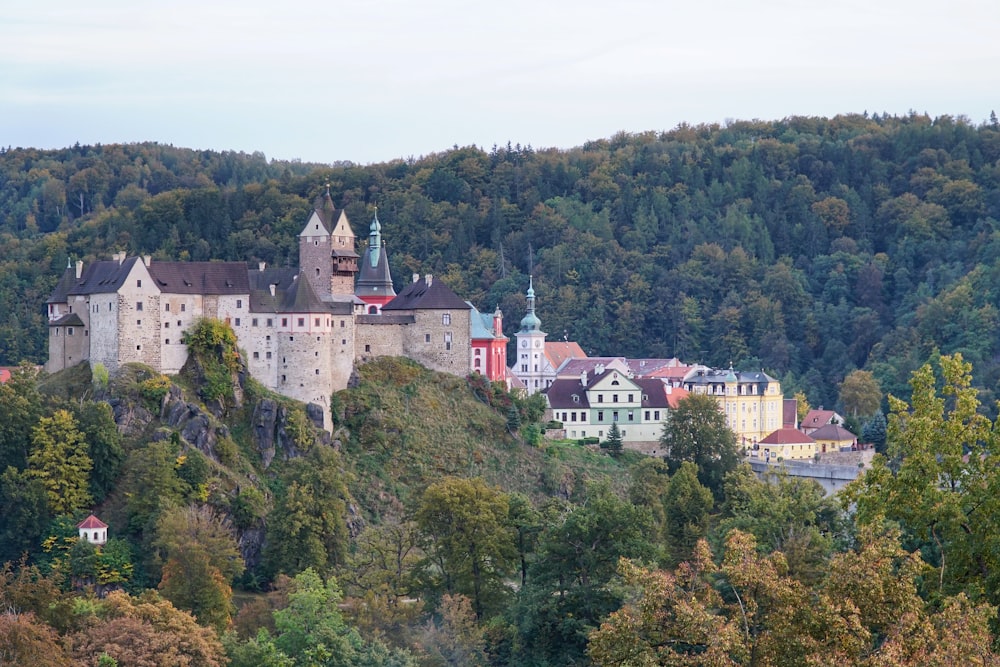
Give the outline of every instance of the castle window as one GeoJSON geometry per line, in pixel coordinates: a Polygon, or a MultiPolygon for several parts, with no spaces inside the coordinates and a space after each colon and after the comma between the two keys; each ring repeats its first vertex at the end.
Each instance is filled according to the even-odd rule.
{"type": "Polygon", "coordinates": [[[300,318],[302,317],[298,318],[298,325],[299,327],[303,327],[305,326],[304,321],[305,323],[305,318],[300,318]]]}
{"type": "Polygon", "coordinates": [[[316,317],[318,318],[314,318],[314,326],[319,327],[320,325],[320,318],[316,317]]]}
{"type": "Polygon", "coordinates": [[[266,326],[268,327],[272,327],[273,325],[273,320],[269,318],[266,321],[266,326]]]}
{"type": "Polygon", "coordinates": [[[425,334],[425,343],[427,343],[431,342],[431,335],[429,334],[425,334]]]}
{"type": "Polygon", "coordinates": [[[576,422],[577,420],[577,414],[576,412],[572,412],[571,415],[571,420],[572,422],[576,422]]]}
{"type": "Polygon", "coordinates": [[[342,339],[342,345],[346,345],[346,339],[342,339]]]}
{"type": "Polygon", "coordinates": [[[284,357],[282,358],[282,362],[283,364],[287,363],[287,361],[286,357],[284,357]]]}
{"type": "Polygon", "coordinates": [[[368,309],[368,314],[378,314],[378,310],[377,306],[373,305],[370,305],[368,309]]]}
{"type": "Polygon", "coordinates": [[[319,354],[317,350],[314,354],[314,356],[318,357],[318,353],[319,354]]]}
{"type": "Polygon", "coordinates": [[[366,344],[365,347],[365,352],[369,352],[371,351],[371,347],[370,344],[366,344]]]}
{"type": "Polygon", "coordinates": [[[165,306],[165,312],[170,312],[170,303],[166,303],[165,306]]]}
{"type": "Polygon", "coordinates": [[[253,358],[255,359],[259,359],[259,352],[255,351],[254,353],[253,351],[253,358]]]}
{"type": "Polygon", "coordinates": [[[644,413],[644,420],[648,422],[650,419],[650,411],[648,410],[647,409],[644,413]]]}
{"type": "Polygon", "coordinates": [[[141,279],[136,280],[136,284],[137,288],[141,288],[142,287],[142,283],[141,279]]]}
{"type": "Polygon", "coordinates": [[[451,324],[451,317],[450,313],[446,313],[442,315],[442,324],[447,326],[451,324]]]}
{"type": "Polygon", "coordinates": [[[141,349],[141,345],[137,345],[136,348],[137,351],[140,351],[141,349]]]}
{"type": "Polygon", "coordinates": [[[597,402],[599,403],[603,403],[604,401],[604,395],[602,394],[598,394],[597,397],[597,402]]]}
{"type": "Polygon", "coordinates": [[[179,319],[177,322],[177,326],[180,327],[182,326],[182,323],[179,319]]]}
{"type": "Polygon", "coordinates": [[[285,383],[286,381],[286,375],[282,375],[281,378],[282,383],[285,383]]]}
{"type": "Polygon", "coordinates": [[[294,341],[294,337],[293,336],[289,336],[289,341],[292,342],[294,341]]]}
{"type": "Polygon", "coordinates": [[[141,319],[137,319],[136,321],[136,325],[139,326],[141,326],[142,321],[141,319]]]}
{"type": "Polygon", "coordinates": [[[287,318],[281,318],[281,325],[282,327],[286,327],[288,322],[287,318]]]}
{"type": "Polygon", "coordinates": [[[139,301],[141,302],[136,302],[136,306],[135,307],[136,311],[142,311],[143,309],[143,302],[139,301]]]}
{"type": "Polygon", "coordinates": [[[452,344],[452,333],[448,332],[444,334],[444,339],[446,350],[451,350],[452,344]]]}
{"type": "Polygon", "coordinates": [[[67,335],[73,336],[72,335],[74,334],[74,328],[72,327],[68,327],[68,331],[67,335]]]}
{"type": "Polygon", "coordinates": [[[239,327],[240,325],[241,327],[241,318],[235,318],[235,326],[239,327]]]}
{"type": "Polygon", "coordinates": [[[320,373],[319,369],[315,369],[315,374],[317,375],[321,374],[320,373]]]}
{"type": "Polygon", "coordinates": [[[165,344],[168,345],[170,344],[170,340],[169,338],[165,340],[165,344]]]}
{"type": "Polygon", "coordinates": [[[320,275],[320,269],[317,267],[315,270],[316,276],[319,277],[320,275]]]}
{"type": "Polygon", "coordinates": [[[527,373],[528,369],[528,368],[527,364],[522,364],[521,367],[521,372],[523,373],[527,373]]]}
{"type": "Polygon", "coordinates": [[[345,327],[345,320],[341,319],[343,320],[340,320],[340,327],[343,328],[345,327]]]}
{"type": "Polygon", "coordinates": [[[258,319],[256,318],[252,318],[252,325],[253,327],[257,327],[258,325],[258,319]]]}
{"type": "Polygon", "coordinates": [[[170,328],[170,324],[169,322],[165,322],[164,324],[164,328],[166,329],[170,328]]]}
{"type": "Polygon", "coordinates": [[[86,330],[86,328],[84,333],[85,337],[89,336],[89,330],[86,330]]]}
{"type": "Polygon", "coordinates": [[[266,335],[265,340],[270,343],[271,337],[270,335],[266,335]]]}
{"type": "Polygon", "coordinates": [[[180,306],[181,313],[186,311],[186,304],[182,303],[180,306]]]}
{"type": "Polygon", "coordinates": [[[272,357],[272,352],[268,351],[265,353],[266,359],[270,360],[272,357]]]}

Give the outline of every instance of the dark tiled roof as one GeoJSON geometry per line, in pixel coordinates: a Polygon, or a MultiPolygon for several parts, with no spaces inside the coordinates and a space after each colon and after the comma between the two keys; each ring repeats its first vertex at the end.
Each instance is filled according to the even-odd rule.
{"type": "Polygon", "coordinates": [[[334,258],[335,257],[358,258],[359,256],[355,251],[348,249],[334,249],[331,254],[334,258]]]}
{"type": "Polygon", "coordinates": [[[140,258],[132,257],[124,260],[121,264],[117,260],[93,262],[85,268],[80,278],[75,280],[73,284],[68,290],[67,295],[84,295],[98,293],[106,293],[117,292],[122,285],[135,264],[140,258]]]}
{"type": "Polygon", "coordinates": [[[221,295],[246,294],[250,292],[247,263],[241,262],[154,262],[150,264],[149,270],[157,286],[162,292],[180,294],[206,294],[221,295]]]}
{"type": "Polygon", "coordinates": [[[827,424],[810,433],[810,437],[816,440],[847,441],[854,441],[857,436],[842,426],[834,424],[827,424]]]}
{"type": "Polygon", "coordinates": [[[455,310],[470,310],[470,306],[461,299],[441,281],[432,279],[429,286],[425,276],[416,281],[409,284],[391,301],[383,306],[381,310],[403,310],[426,309],[455,310]]]}
{"type": "Polygon", "coordinates": [[[74,313],[70,313],[65,315],[64,315],[56,320],[49,322],[48,326],[52,327],[57,326],[83,326],[84,324],[78,314],[74,313]]]}
{"type": "Polygon", "coordinates": [[[801,423],[801,427],[808,428],[817,428],[830,423],[836,417],[836,413],[830,410],[814,409],[809,411],[801,423]]]}
{"type": "Polygon", "coordinates": [[[636,383],[642,390],[642,407],[647,408],[669,408],[670,404],[666,390],[666,386],[661,380],[657,379],[634,378],[632,381],[636,383]]]}
{"type": "Polygon", "coordinates": [[[556,379],[544,392],[548,399],[549,404],[553,409],[578,408],[589,408],[589,403],[587,398],[585,389],[578,380],[566,378],[567,379],[556,379]],[[573,400],[573,395],[577,396],[577,401],[573,400]]]}
{"type": "Polygon", "coordinates": [[[307,280],[296,278],[284,293],[284,298],[280,307],[282,312],[308,313],[325,312],[330,310],[329,305],[325,303],[317,296],[307,280]]]}
{"type": "Polygon", "coordinates": [[[394,290],[387,258],[387,254],[384,246],[377,249],[368,248],[363,259],[359,263],[359,270],[355,293],[360,296],[395,296],[394,290]],[[377,250],[376,262],[372,264],[372,253],[377,250]]]}
{"type": "Polygon", "coordinates": [[[413,315],[383,315],[359,315],[355,317],[358,324],[383,325],[405,325],[412,324],[416,321],[413,315]]]}
{"type": "Polygon", "coordinates": [[[76,281],[75,273],[75,269],[71,268],[67,268],[64,272],[58,283],[46,303],[66,303],[69,292],[76,281]]]}
{"type": "Polygon", "coordinates": [[[297,268],[267,268],[262,271],[249,271],[248,275],[250,307],[250,312],[271,313],[281,312],[281,308],[286,291],[293,283],[298,272],[297,268]],[[271,284],[275,285],[275,295],[271,296],[270,289],[271,284]]]}

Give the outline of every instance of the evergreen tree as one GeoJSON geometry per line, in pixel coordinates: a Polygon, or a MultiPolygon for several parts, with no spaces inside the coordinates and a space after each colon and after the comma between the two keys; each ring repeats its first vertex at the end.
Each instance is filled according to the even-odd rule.
{"type": "Polygon", "coordinates": [[[614,421],[608,431],[607,439],[600,443],[600,447],[608,451],[612,456],[617,457],[623,452],[623,442],[620,430],[614,421]]]}
{"type": "Polygon", "coordinates": [[[887,422],[883,411],[878,411],[871,419],[866,422],[862,430],[862,441],[867,444],[872,444],[878,453],[885,454],[886,450],[887,422]]]}
{"type": "Polygon", "coordinates": [[[89,475],[92,465],[83,436],[73,415],[65,410],[57,410],[52,417],[42,418],[32,432],[32,451],[28,458],[30,474],[41,480],[47,491],[50,509],[57,514],[69,514],[87,506],[92,500],[89,490],[89,475]]]}

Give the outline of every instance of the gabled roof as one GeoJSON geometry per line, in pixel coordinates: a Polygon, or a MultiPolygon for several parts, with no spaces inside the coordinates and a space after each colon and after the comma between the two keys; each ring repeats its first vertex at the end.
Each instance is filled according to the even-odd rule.
{"type": "Polygon", "coordinates": [[[578,380],[582,372],[586,371],[590,375],[596,372],[598,367],[602,366],[605,368],[612,367],[621,372],[627,372],[628,367],[624,357],[586,357],[580,358],[572,357],[566,359],[561,365],[556,367],[558,377],[571,378],[578,380]]]}
{"type": "Polygon", "coordinates": [[[149,267],[150,273],[161,292],[175,294],[197,294],[230,295],[249,293],[248,265],[244,262],[160,262],[152,261],[149,267]]]}
{"type": "Polygon", "coordinates": [[[590,407],[585,388],[581,386],[579,379],[566,379],[555,379],[550,386],[543,390],[548,400],[550,407],[554,409],[562,409],[566,408],[581,409],[590,407]]]}
{"type": "Polygon", "coordinates": [[[98,293],[108,293],[117,292],[121,287],[139,258],[133,257],[126,259],[120,263],[116,260],[94,262],[85,268],[79,279],[75,279],[67,291],[67,295],[84,295],[98,293]]]}
{"type": "Polygon", "coordinates": [[[771,444],[775,445],[796,444],[807,444],[816,442],[813,438],[796,429],[790,428],[783,428],[775,431],[759,441],[759,444],[771,444]]]}
{"type": "Polygon", "coordinates": [[[395,293],[390,272],[386,250],[384,245],[378,248],[367,247],[363,258],[359,263],[359,269],[355,292],[359,296],[395,296],[395,293]]]}
{"type": "Polygon", "coordinates": [[[46,303],[66,303],[68,300],[68,295],[76,280],[74,268],[67,267],[46,303]]]}
{"type": "Polygon", "coordinates": [[[842,426],[835,424],[827,424],[810,433],[810,435],[814,440],[818,440],[845,442],[849,441],[854,442],[857,436],[842,426]]]}
{"type": "Polygon", "coordinates": [[[682,365],[677,358],[664,359],[656,358],[643,358],[641,359],[627,359],[626,361],[630,369],[635,376],[643,377],[651,377],[655,373],[659,371],[664,371],[681,368],[687,369],[688,367],[682,365]]]}
{"type": "Polygon", "coordinates": [[[444,310],[469,310],[470,306],[456,295],[446,284],[439,280],[435,280],[429,275],[409,284],[391,301],[382,307],[382,311],[393,310],[437,309],[444,310]]]}
{"type": "Polygon", "coordinates": [[[801,428],[810,428],[815,429],[830,423],[837,415],[834,411],[818,409],[813,409],[808,412],[806,416],[802,421],[800,425],[801,428]]]}
{"type": "Polygon", "coordinates": [[[493,332],[493,314],[480,313],[471,302],[467,301],[466,302],[472,310],[470,318],[470,340],[474,341],[479,340],[493,340],[497,339],[493,332]]]}
{"type": "Polygon", "coordinates": [[[93,513],[77,525],[77,529],[97,529],[108,528],[108,525],[101,521],[93,513]]]}
{"type": "Polygon", "coordinates": [[[570,341],[546,341],[544,347],[544,353],[553,367],[557,369],[568,359],[577,359],[586,358],[587,356],[578,343],[570,341]]]}

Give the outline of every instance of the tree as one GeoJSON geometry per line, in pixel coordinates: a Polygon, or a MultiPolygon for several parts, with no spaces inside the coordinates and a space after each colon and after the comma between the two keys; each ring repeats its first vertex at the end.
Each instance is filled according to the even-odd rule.
{"type": "Polygon", "coordinates": [[[415,521],[427,540],[428,574],[436,587],[450,594],[465,594],[471,598],[477,618],[482,618],[487,610],[492,611],[506,595],[507,589],[502,579],[510,573],[515,553],[512,533],[508,520],[509,507],[507,495],[478,478],[468,479],[449,477],[429,486],[423,494],[415,514],[415,521]]]}
{"type": "Polygon", "coordinates": [[[157,535],[154,545],[160,552],[165,561],[159,589],[166,598],[179,608],[192,612],[201,624],[212,626],[221,632],[228,626],[231,614],[232,579],[243,572],[244,564],[231,529],[227,521],[205,506],[170,509],[162,514],[157,523],[157,535]]]}
{"type": "Polygon", "coordinates": [[[0,476],[0,516],[4,516],[0,527],[0,563],[19,558],[22,554],[37,549],[41,538],[50,521],[48,505],[48,495],[44,485],[40,479],[10,466],[0,476]]]}
{"type": "Polygon", "coordinates": [[[677,564],[690,558],[698,541],[706,536],[709,515],[713,506],[712,492],[697,480],[698,468],[694,463],[684,462],[670,480],[669,487],[663,502],[665,509],[665,535],[671,563],[677,564]]]}
{"type": "Polygon", "coordinates": [[[845,411],[854,417],[872,415],[878,410],[882,399],[882,393],[878,382],[870,371],[856,370],[848,374],[840,385],[840,400],[844,407],[845,411]]]}
{"type": "Polygon", "coordinates": [[[864,443],[873,445],[877,453],[886,454],[887,422],[883,412],[879,409],[864,425],[861,435],[864,443]]]}
{"type": "Polygon", "coordinates": [[[52,417],[42,418],[32,432],[32,451],[28,458],[30,474],[40,479],[45,486],[52,511],[59,514],[68,514],[87,506],[92,500],[89,490],[89,473],[92,467],[92,462],[88,454],[84,437],[71,413],[65,410],[57,410],[52,417]]]}
{"type": "Polygon", "coordinates": [[[623,443],[621,433],[617,425],[614,421],[608,431],[607,439],[600,444],[600,448],[607,450],[613,457],[617,457],[623,452],[623,443]]]}
{"type": "Polygon", "coordinates": [[[661,446],[666,453],[664,457],[672,474],[678,470],[683,462],[687,461],[698,465],[698,478],[701,484],[709,488],[717,500],[721,500],[723,493],[723,482],[726,474],[737,466],[739,459],[735,433],[727,426],[725,415],[721,412],[715,399],[709,395],[691,394],[679,401],[676,409],[670,411],[660,439],[661,446]]]}
{"type": "Polygon", "coordinates": [[[801,391],[795,393],[794,398],[796,401],[796,416],[799,424],[803,421],[811,409],[808,399],[805,393],[801,391]]]}
{"type": "Polygon", "coordinates": [[[11,378],[5,383],[0,384],[0,465],[5,469],[10,466],[23,470],[27,464],[33,430],[37,424],[42,412],[42,402],[37,387],[37,372],[29,365],[23,365],[11,374],[11,378]]]}
{"type": "Polygon", "coordinates": [[[63,648],[55,630],[39,620],[31,613],[15,613],[5,612],[0,615],[0,665],[30,665],[40,667],[68,667],[72,664],[63,648]]]}
{"type": "Polygon", "coordinates": [[[332,447],[320,446],[310,450],[305,457],[289,462],[286,488],[276,493],[275,506],[268,517],[266,546],[263,550],[265,569],[273,576],[279,573],[293,574],[311,567],[320,572],[327,572],[345,562],[348,537],[346,518],[348,501],[350,497],[340,456],[332,447]]]}
{"type": "Polygon", "coordinates": [[[93,464],[90,476],[90,492],[95,502],[100,503],[114,487],[118,480],[125,457],[121,436],[116,425],[111,407],[108,403],[88,401],[74,407],[74,414],[80,430],[84,435],[88,448],[88,454],[93,464]]]}

